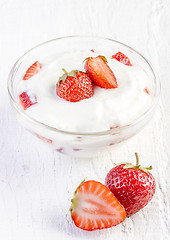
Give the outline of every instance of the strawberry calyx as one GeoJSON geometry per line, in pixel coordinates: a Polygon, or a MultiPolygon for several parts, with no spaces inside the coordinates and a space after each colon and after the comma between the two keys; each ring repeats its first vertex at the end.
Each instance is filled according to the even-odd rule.
{"type": "Polygon", "coordinates": [[[105,56],[99,55],[98,57],[102,58],[105,62],[108,62],[105,56]]]}
{"type": "MultiPolygon", "coordinates": [[[[103,59],[106,63],[108,62],[106,57],[101,55],[96,56],[99,57],[103,59]]],[[[83,63],[89,59],[94,57],[88,57],[84,59],[83,63]]]]}
{"type": "Polygon", "coordinates": [[[78,101],[92,97],[94,92],[93,90],[93,86],[92,81],[88,75],[84,72],[77,70],[72,70],[71,72],[67,72],[64,68],[63,70],[64,74],[60,77],[56,84],[56,92],[59,97],[71,102],[78,102],[78,101]]]}
{"type": "Polygon", "coordinates": [[[77,70],[73,70],[69,72],[67,72],[63,67],[62,71],[65,73],[59,78],[59,80],[57,84],[58,87],[61,81],[64,82],[66,82],[64,81],[68,78],[66,77],[75,77],[76,79],[76,72],[80,72],[77,70]]]}
{"type": "Polygon", "coordinates": [[[141,167],[141,165],[139,163],[139,158],[137,152],[135,152],[136,160],[136,165],[130,164],[132,163],[123,162],[119,164],[114,164],[118,166],[124,164],[123,168],[126,169],[139,169],[143,171],[148,174],[150,172],[147,170],[152,170],[152,166],[146,167],[141,167]]]}
{"type": "Polygon", "coordinates": [[[78,186],[75,191],[72,199],[71,200],[71,204],[72,202],[70,209],[71,214],[72,212],[72,211],[77,204],[77,200],[76,202],[77,198],[76,195],[77,197],[77,192],[79,188],[85,181],[85,178],[78,186]]]}

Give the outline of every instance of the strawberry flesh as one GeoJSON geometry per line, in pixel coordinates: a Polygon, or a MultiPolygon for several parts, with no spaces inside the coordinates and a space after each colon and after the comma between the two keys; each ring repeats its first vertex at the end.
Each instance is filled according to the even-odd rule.
{"type": "Polygon", "coordinates": [[[112,59],[116,59],[117,60],[125,65],[132,66],[132,65],[128,57],[124,54],[120,52],[119,52],[114,55],[112,55],[112,59]]]}
{"type": "Polygon", "coordinates": [[[147,88],[145,88],[144,90],[145,94],[146,92],[149,96],[150,94],[147,88]]]}
{"type": "Polygon", "coordinates": [[[85,69],[88,74],[94,83],[99,86],[103,88],[109,89],[110,88],[117,88],[118,86],[115,75],[114,75],[112,71],[108,65],[104,57],[100,56],[96,57],[91,57],[87,58],[87,60],[85,64],[85,69]]]}
{"type": "Polygon", "coordinates": [[[42,67],[40,63],[37,61],[29,67],[25,74],[23,78],[23,80],[27,80],[32,77],[39,72],[42,67]]]}
{"type": "Polygon", "coordinates": [[[22,106],[24,110],[25,110],[31,106],[37,103],[37,100],[35,96],[34,95],[33,101],[31,100],[29,94],[28,96],[27,92],[23,92],[23,93],[19,95],[19,99],[22,106]]]}
{"type": "Polygon", "coordinates": [[[44,137],[37,134],[35,134],[38,138],[48,143],[52,144],[52,140],[44,137]]]}
{"type": "Polygon", "coordinates": [[[126,214],[124,208],[117,199],[111,192],[108,188],[99,182],[94,181],[90,179],[89,181],[83,182],[78,188],[75,192],[74,198],[72,200],[72,205],[70,209],[72,218],[76,226],[84,230],[91,231],[98,229],[109,228],[115,226],[121,222],[126,218],[126,214]]]}

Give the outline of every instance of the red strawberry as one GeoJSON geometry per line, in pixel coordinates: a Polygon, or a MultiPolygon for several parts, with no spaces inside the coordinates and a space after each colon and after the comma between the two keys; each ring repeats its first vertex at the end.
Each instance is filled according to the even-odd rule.
{"type": "Polygon", "coordinates": [[[122,53],[120,52],[119,52],[114,55],[112,55],[112,59],[113,58],[126,65],[131,66],[132,66],[132,65],[128,57],[122,53]]]}
{"type": "Polygon", "coordinates": [[[57,94],[59,97],[71,102],[77,102],[84,99],[92,97],[93,93],[93,86],[92,82],[90,78],[86,73],[76,70],[74,70],[69,73],[66,72],[64,68],[63,71],[66,73],[61,77],[60,77],[59,81],[56,86],[56,90],[57,94]]]}
{"type": "Polygon", "coordinates": [[[50,139],[44,137],[37,134],[35,134],[38,138],[48,143],[52,144],[53,141],[50,139]]]}
{"type": "Polygon", "coordinates": [[[23,80],[27,80],[39,72],[42,66],[41,65],[37,60],[36,62],[29,67],[25,74],[23,78],[23,80]]]}
{"type": "Polygon", "coordinates": [[[120,127],[117,125],[116,126],[112,126],[111,125],[110,130],[115,129],[120,127]]]}
{"type": "Polygon", "coordinates": [[[117,88],[118,86],[116,79],[112,71],[108,65],[107,62],[106,58],[103,56],[99,56],[97,57],[90,57],[86,59],[85,68],[86,71],[95,84],[103,88],[117,88]]]}
{"type": "Polygon", "coordinates": [[[77,189],[74,194],[74,198],[72,200],[72,204],[70,209],[72,218],[76,226],[80,228],[88,231],[92,231],[98,229],[108,228],[116,225],[122,222],[126,218],[126,214],[124,208],[115,197],[108,188],[99,182],[89,180],[81,183],[77,189]]]}
{"type": "Polygon", "coordinates": [[[153,168],[152,167],[146,168],[140,167],[137,152],[136,154],[135,152],[137,161],[136,166],[133,165],[129,163],[125,163],[118,165],[110,170],[106,177],[105,184],[125,208],[127,216],[129,217],[129,216],[134,214],[147,205],[152,198],[155,192],[156,184],[154,178],[151,173],[147,171],[153,168]]]}
{"type": "Polygon", "coordinates": [[[149,96],[150,94],[147,88],[146,89],[145,87],[144,92],[146,92],[149,96]]]}
{"type": "Polygon", "coordinates": [[[31,100],[30,97],[27,93],[28,92],[23,92],[23,93],[19,95],[19,99],[22,106],[24,110],[25,110],[31,106],[37,103],[37,100],[35,96],[31,96],[31,100]]]}

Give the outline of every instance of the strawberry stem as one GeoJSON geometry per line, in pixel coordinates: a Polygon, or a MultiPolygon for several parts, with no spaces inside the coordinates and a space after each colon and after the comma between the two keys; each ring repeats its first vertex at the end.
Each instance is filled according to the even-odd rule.
{"type": "Polygon", "coordinates": [[[62,70],[65,74],[69,74],[68,73],[63,67],[62,70]]]}
{"type": "Polygon", "coordinates": [[[119,164],[115,164],[118,166],[124,164],[123,168],[126,169],[130,169],[128,168],[135,169],[139,169],[143,171],[148,174],[149,173],[148,170],[152,170],[152,166],[146,167],[141,167],[141,165],[139,165],[139,157],[137,153],[138,152],[135,152],[136,160],[136,165],[132,165],[134,164],[124,162],[119,164]]]}
{"type": "Polygon", "coordinates": [[[139,164],[139,157],[137,153],[138,152],[135,152],[136,160],[136,167],[137,167],[141,166],[139,164]]]}
{"type": "Polygon", "coordinates": [[[148,166],[150,167],[145,167],[145,169],[150,170],[152,170],[152,166],[148,166]]]}

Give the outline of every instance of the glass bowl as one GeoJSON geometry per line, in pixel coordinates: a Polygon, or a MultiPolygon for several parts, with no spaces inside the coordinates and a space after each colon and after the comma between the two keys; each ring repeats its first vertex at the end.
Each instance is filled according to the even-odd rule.
{"type": "Polygon", "coordinates": [[[155,71],[147,59],[130,47],[117,41],[100,37],[70,36],[52,40],[41,44],[35,47],[22,56],[14,65],[10,73],[8,81],[8,90],[11,103],[16,113],[17,118],[21,125],[45,143],[46,143],[58,152],[80,157],[89,157],[100,154],[106,151],[110,151],[114,146],[130,138],[140,131],[149,121],[152,117],[156,108],[160,94],[160,81],[155,71]],[[61,54],[64,49],[65,52],[76,48],[81,50],[84,49],[93,49],[105,52],[110,52],[112,53],[120,51],[129,57],[135,64],[140,66],[147,74],[150,79],[152,87],[152,102],[143,113],[130,123],[129,124],[102,132],[83,133],[63,131],[44,124],[33,118],[28,115],[19,104],[18,97],[16,90],[19,82],[21,81],[26,70],[30,66],[38,59],[47,58],[55,54],[61,54]]]}

